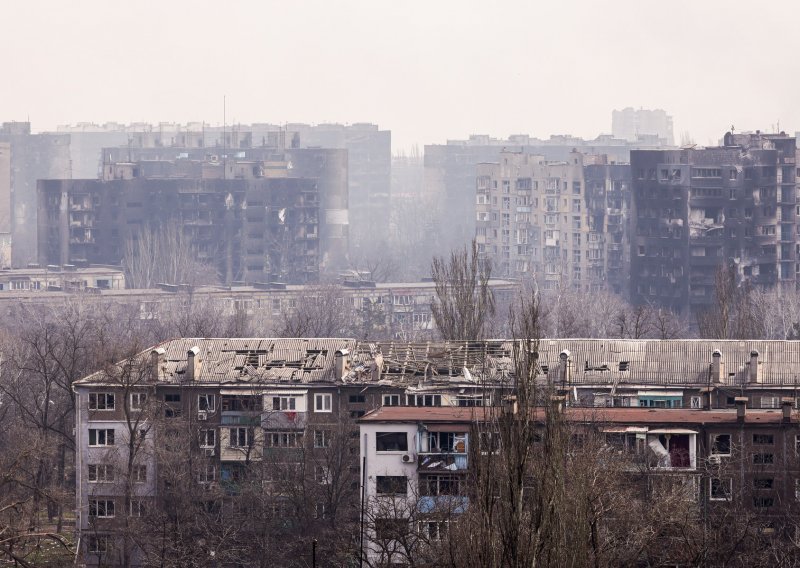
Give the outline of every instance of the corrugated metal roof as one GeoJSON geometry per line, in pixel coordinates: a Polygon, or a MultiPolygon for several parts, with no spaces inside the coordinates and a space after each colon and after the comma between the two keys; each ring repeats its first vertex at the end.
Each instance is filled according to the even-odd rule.
{"type": "MultiPolygon", "coordinates": [[[[183,382],[185,378],[187,350],[196,346],[199,350],[199,382],[336,382],[335,353],[347,349],[349,369],[343,380],[349,383],[391,382],[403,386],[502,383],[512,381],[514,370],[513,358],[514,344],[508,340],[416,342],[367,342],[338,338],[303,339],[287,338],[182,338],[164,342],[137,355],[140,364],[149,365],[151,350],[158,346],[166,350],[160,379],[167,382],[183,382]]],[[[565,380],[560,365],[560,353],[569,351],[570,386],[613,386],[702,386],[709,383],[713,351],[720,350],[725,369],[722,385],[737,386],[747,383],[752,351],[758,351],[759,376],[762,385],[800,386],[800,341],[565,339],[543,339],[538,344],[539,378],[560,382],[565,380]]],[[[100,374],[84,380],[99,380],[100,374]]]]}

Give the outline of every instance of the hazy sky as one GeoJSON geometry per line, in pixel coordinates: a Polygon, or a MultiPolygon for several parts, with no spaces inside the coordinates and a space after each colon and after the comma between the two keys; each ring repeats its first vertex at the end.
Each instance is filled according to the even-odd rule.
{"type": "Polygon", "coordinates": [[[30,119],[36,132],[79,121],[202,121],[222,124],[222,99],[226,95],[228,122],[375,122],[392,131],[395,149],[483,133],[501,137],[520,132],[545,137],[558,132],[588,137],[611,130],[611,109],[629,106],[665,109],[675,117],[676,140],[687,130],[699,144],[715,140],[732,124],[739,130],[780,128],[792,133],[800,129],[800,98],[798,62],[800,4],[796,0],[759,2],[694,0],[661,2],[645,0],[455,1],[433,0],[207,1],[3,0],[0,51],[4,54],[0,95],[0,121],[30,119]]]}

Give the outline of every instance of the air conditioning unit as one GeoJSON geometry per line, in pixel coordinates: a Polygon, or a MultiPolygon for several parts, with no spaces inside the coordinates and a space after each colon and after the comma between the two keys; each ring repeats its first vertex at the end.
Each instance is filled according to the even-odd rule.
{"type": "Polygon", "coordinates": [[[214,457],[215,455],[215,449],[213,448],[206,448],[205,450],[204,448],[204,453],[205,457],[214,457]]]}
{"type": "Polygon", "coordinates": [[[198,420],[200,421],[204,421],[208,420],[208,412],[206,411],[198,411],[198,420]]]}
{"type": "Polygon", "coordinates": [[[401,459],[403,463],[413,463],[415,460],[414,456],[410,454],[404,454],[401,459]]]}
{"type": "Polygon", "coordinates": [[[708,459],[710,463],[714,464],[718,464],[721,463],[721,456],[719,455],[710,455],[708,459]]]}

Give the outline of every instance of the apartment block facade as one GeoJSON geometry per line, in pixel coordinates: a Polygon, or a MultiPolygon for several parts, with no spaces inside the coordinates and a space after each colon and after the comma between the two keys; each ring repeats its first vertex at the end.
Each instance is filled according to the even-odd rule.
{"type": "Polygon", "coordinates": [[[320,269],[334,269],[345,261],[347,248],[346,189],[346,157],[341,150],[297,150],[301,161],[310,159],[304,153],[333,158],[294,168],[284,155],[221,159],[215,155],[192,161],[188,154],[167,159],[106,163],[101,180],[43,180],[39,182],[40,264],[120,264],[127,240],[136,238],[144,230],[175,223],[191,243],[197,260],[213,265],[223,281],[277,281],[299,283],[317,281],[320,269]],[[326,164],[345,173],[326,176],[326,164]],[[343,159],[343,166],[335,165],[337,156],[343,159]]]}
{"type": "Polygon", "coordinates": [[[589,157],[577,152],[570,153],[568,160],[563,162],[548,162],[541,156],[518,152],[501,152],[499,163],[485,163],[477,165],[476,236],[480,252],[492,261],[494,273],[501,277],[534,278],[541,289],[555,289],[561,286],[587,291],[595,291],[609,287],[620,293],[625,287],[627,202],[629,193],[627,166],[606,164],[604,157],[589,157]]]}
{"type": "MultiPolygon", "coordinates": [[[[468,503],[470,465],[477,447],[476,427],[504,408],[514,377],[512,341],[371,342],[348,339],[188,338],[164,342],[76,383],[76,509],[82,558],[90,565],[118,565],[122,537],[171,503],[173,471],[180,470],[183,490],[202,503],[224,503],[215,515],[236,514],[223,506],[252,475],[281,518],[287,496],[276,483],[276,472],[291,472],[310,489],[328,484],[322,453],[344,431],[342,471],[364,482],[366,500],[389,498],[419,499],[418,513],[435,512],[441,496],[459,498],[449,511],[458,514],[468,503]],[[316,461],[301,474],[293,467],[310,454],[316,461]]],[[[742,498],[766,525],[780,521],[794,501],[797,470],[794,451],[800,435],[796,410],[798,362],[796,342],[585,340],[543,340],[538,344],[536,382],[563,394],[566,416],[579,427],[598,429],[610,445],[648,464],[650,474],[684,477],[692,499],[718,507],[742,498]]],[[[442,521],[434,517],[413,519],[427,538],[435,537],[442,521]]],[[[147,555],[146,543],[144,548],[125,551],[134,559],[147,555]]],[[[356,511],[361,488],[352,494],[356,511]]],[[[322,515],[326,506],[321,496],[318,506],[322,515]]]]}
{"type": "MultiPolygon", "coordinates": [[[[583,437],[598,437],[606,455],[626,464],[623,482],[642,489],[639,495],[657,499],[658,487],[671,487],[674,507],[676,494],[696,516],[685,519],[701,528],[703,516],[723,519],[732,510],[749,517],[750,530],[778,538],[794,538],[794,525],[789,519],[797,512],[800,481],[797,471],[800,423],[789,402],[777,410],[749,410],[743,401],[737,410],[721,411],[615,408],[599,412],[570,407],[558,409],[576,441],[583,437]]],[[[374,511],[365,532],[364,554],[373,563],[402,564],[422,555],[421,550],[446,539],[451,526],[467,511],[478,490],[473,485],[476,464],[492,451],[491,436],[503,421],[517,419],[500,408],[409,408],[384,406],[359,419],[364,487],[364,510],[374,511]]],[[[542,408],[530,411],[539,418],[544,433],[544,412],[542,408]]],[[[542,444],[543,433],[532,440],[531,445],[542,444]]],[[[581,451],[579,443],[572,451],[581,451]]]]}
{"type": "Polygon", "coordinates": [[[796,139],[782,134],[757,133],[725,134],[723,146],[711,148],[686,148],[678,150],[636,151],[631,152],[632,187],[631,232],[631,297],[636,304],[647,301],[679,310],[700,311],[712,302],[716,270],[721,265],[735,265],[739,281],[756,286],[796,285],[798,270],[798,236],[796,154],[796,139]]]}

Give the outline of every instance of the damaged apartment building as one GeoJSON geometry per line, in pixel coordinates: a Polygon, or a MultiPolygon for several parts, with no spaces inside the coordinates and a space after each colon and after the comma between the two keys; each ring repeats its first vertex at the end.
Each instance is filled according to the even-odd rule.
{"type": "Polygon", "coordinates": [[[171,148],[167,149],[105,150],[101,180],[40,180],[39,185],[39,260],[41,264],[119,264],[123,258],[127,241],[158,227],[175,223],[191,243],[196,260],[213,265],[222,281],[276,281],[296,283],[315,282],[321,270],[337,270],[344,265],[348,247],[347,196],[347,155],[345,150],[260,148],[218,154],[211,150],[171,148]]]}
{"type": "Polygon", "coordinates": [[[687,147],[677,150],[639,150],[630,152],[633,190],[631,217],[631,296],[635,303],[651,302],[677,310],[699,311],[713,302],[716,270],[722,265],[734,265],[740,282],[747,282],[758,287],[771,287],[783,284],[796,285],[798,270],[796,139],[784,134],[726,133],[722,147],[687,147]]]}
{"type": "MultiPolygon", "coordinates": [[[[362,458],[367,457],[367,498],[394,493],[389,476],[404,476],[422,491],[403,492],[408,496],[420,495],[429,502],[459,487],[465,497],[474,421],[485,411],[502,406],[515,380],[512,341],[367,342],[350,339],[185,338],[166,341],[74,383],[76,414],[76,514],[80,553],[87,565],[117,566],[120,535],[128,523],[154,518],[147,513],[166,505],[165,478],[175,466],[160,461],[178,458],[182,467],[191,468],[181,483],[195,483],[197,499],[232,499],[251,475],[266,498],[274,500],[276,512],[291,496],[282,492],[268,466],[281,467],[328,448],[337,429],[347,426],[347,468],[357,472],[362,458]],[[187,442],[174,451],[158,451],[170,443],[170,432],[188,433],[187,442]],[[362,436],[352,435],[360,418],[362,436]],[[140,443],[129,445],[131,431],[140,443]]],[[[735,435],[735,449],[772,456],[764,478],[774,469],[775,484],[763,492],[758,511],[773,517],[781,513],[783,494],[793,494],[794,485],[783,481],[784,453],[796,443],[799,363],[796,341],[737,341],[541,340],[536,348],[536,381],[561,393],[569,411],[608,428],[609,443],[655,452],[657,470],[696,477],[709,454],[729,455],[735,435]],[[728,436],[716,447],[711,436],[728,436]]],[[[324,467],[305,472],[306,489],[327,482],[324,467]]],[[[704,478],[703,499],[720,500],[728,494],[704,478]]]]}
{"type": "Polygon", "coordinates": [[[567,286],[586,291],[610,289],[618,293],[626,292],[627,242],[627,213],[629,197],[629,166],[621,164],[609,164],[606,156],[588,156],[573,150],[565,161],[546,161],[543,155],[506,151],[499,153],[499,162],[477,164],[476,237],[480,253],[492,261],[494,274],[501,277],[535,278],[539,287],[546,290],[567,286]]]}

